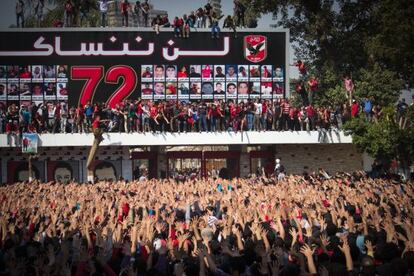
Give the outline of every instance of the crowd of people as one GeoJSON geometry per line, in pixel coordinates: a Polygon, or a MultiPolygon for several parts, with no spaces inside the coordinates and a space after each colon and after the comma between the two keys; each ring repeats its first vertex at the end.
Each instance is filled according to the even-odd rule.
{"type": "MultiPolygon", "coordinates": [[[[111,4],[115,3],[116,11],[120,11],[122,27],[126,27],[130,26],[129,19],[132,18],[134,26],[143,27],[153,27],[157,35],[161,27],[172,28],[176,37],[189,37],[190,29],[203,28],[210,28],[213,37],[218,37],[221,30],[219,26],[219,22],[224,16],[217,13],[208,1],[206,5],[180,17],[176,17],[170,22],[168,15],[163,16],[159,15],[153,18],[151,16],[152,5],[149,4],[148,0],[132,2],[125,0],[118,1],[108,0],[79,0],[81,1],[66,0],[63,4],[63,18],[54,22],[54,27],[68,27],[85,26],[92,27],[91,17],[91,13],[94,9],[99,12],[100,19],[97,27],[108,27],[108,12],[111,4]]],[[[34,12],[35,23],[36,27],[42,27],[43,13],[45,9],[45,4],[44,0],[35,0],[27,3],[23,0],[18,0],[15,7],[16,19],[16,27],[25,27],[25,17],[28,17],[28,9],[34,12]]],[[[236,35],[236,27],[247,27],[245,18],[246,8],[239,0],[234,0],[233,15],[228,15],[223,22],[222,29],[227,28],[233,30],[236,35]]]]}
{"type": "MultiPolygon", "coordinates": [[[[311,105],[299,107],[294,107],[288,99],[269,100],[252,99],[241,102],[219,100],[212,102],[202,101],[188,102],[141,100],[125,101],[112,108],[105,104],[96,103],[69,107],[66,102],[47,102],[37,105],[33,102],[31,106],[11,104],[7,109],[0,105],[0,133],[17,133],[27,132],[48,133],[88,133],[92,131],[94,121],[99,117],[99,127],[106,132],[176,132],[259,131],[303,131],[341,129],[343,124],[353,116],[358,116],[359,113],[351,113],[351,109],[346,105],[333,108],[315,107],[311,105]]],[[[374,113],[373,117],[379,116],[379,113],[374,113]]]]}
{"type": "Polygon", "coordinates": [[[166,179],[135,182],[120,181],[114,183],[103,181],[92,185],[75,183],[65,185],[57,183],[17,183],[0,188],[1,208],[0,227],[1,236],[0,251],[0,274],[6,275],[233,275],[413,275],[414,271],[414,189],[413,184],[386,179],[369,179],[362,171],[351,174],[338,174],[327,179],[321,175],[289,176],[278,182],[273,178],[260,178],[225,180],[219,179],[191,180],[181,183],[166,179]]]}

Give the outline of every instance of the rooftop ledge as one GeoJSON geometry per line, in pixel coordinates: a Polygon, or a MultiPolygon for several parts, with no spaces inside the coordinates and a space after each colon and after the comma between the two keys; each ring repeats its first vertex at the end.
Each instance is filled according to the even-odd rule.
{"type": "MultiPolygon", "coordinates": [[[[202,145],[245,145],[268,144],[346,144],[352,143],[352,138],[342,132],[327,131],[325,135],[316,131],[285,131],[281,132],[269,131],[263,132],[252,131],[240,133],[229,132],[175,133],[106,133],[103,135],[104,139],[101,146],[179,146],[202,145]]],[[[77,133],[73,134],[40,134],[38,147],[84,146],[90,146],[93,142],[93,134],[84,134],[77,133]]],[[[0,134],[0,147],[15,147],[19,146],[16,136],[9,137],[5,134],[0,134]]]]}

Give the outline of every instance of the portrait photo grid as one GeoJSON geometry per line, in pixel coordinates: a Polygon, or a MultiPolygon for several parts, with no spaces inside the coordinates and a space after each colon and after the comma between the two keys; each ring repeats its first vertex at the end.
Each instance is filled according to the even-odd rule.
{"type": "Polygon", "coordinates": [[[250,99],[269,99],[282,98],[285,91],[284,74],[284,70],[281,66],[267,65],[250,65],[224,64],[214,65],[210,64],[204,65],[175,65],[158,64],[154,65],[141,65],[140,79],[141,81],[141,98],[149,100],[178,100],[182,101],[201,100],[213,100],[220,99],[227,100],[231,99],[240,101],[250,99]]]}
{"type": "Polygon", "coordinates": [[[7,107],[13,104],[21,106],[24,105],[28,106],[33,102],[37,105],[43,103],[59,101],[60,102],[68,102],[68,85],[69,71],[67,65],[0,65],[0,104],[7,107]]]}

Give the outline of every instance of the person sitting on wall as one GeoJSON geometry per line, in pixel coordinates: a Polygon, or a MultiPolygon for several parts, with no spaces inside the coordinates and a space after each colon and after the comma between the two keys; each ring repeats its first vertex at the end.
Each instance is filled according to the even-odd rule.
{"type": "Polygon", "coordinates": [[[223,23],[223,29],[227,28],[233,30],[234,36],[234,38],[237,38],[236,27],[235,22],[232,16],[230,15],[228,15],[225,19],[223,23]]]}
{"type": "Polygon", "coordinates": [[[219,16],[214,12],[213,11],[211,18],[211,36],[214,40],[214,38],[218,39],[220,35],[220,32],[219,21],[224,15],[219,16]]]}

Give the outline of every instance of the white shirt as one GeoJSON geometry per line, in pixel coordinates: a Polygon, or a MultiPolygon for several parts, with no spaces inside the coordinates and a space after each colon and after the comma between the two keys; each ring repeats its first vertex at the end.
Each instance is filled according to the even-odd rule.
{"type": "Polygon", "coordinates": [[[262,113],[262,104],[260,103],[254,103],[255,109],[255,115],[261,115],[262,113]]]}
{"type": "Polygon", "coordinates": [[[107,12],[108,8],[108,2],[106,1],[99,1],[99,4],[100,12],[107,12]]]}
{"type": "Polygon", "coordinates": [[[54,118],[55,115],[56,107],[53,107],[53,109],[49,109],[48,112],[49,119],[50,118],[54,118]]]}

